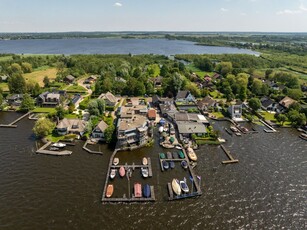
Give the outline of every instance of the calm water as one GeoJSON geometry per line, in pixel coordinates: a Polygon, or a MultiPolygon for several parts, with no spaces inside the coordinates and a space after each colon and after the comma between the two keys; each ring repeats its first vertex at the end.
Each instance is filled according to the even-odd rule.
{"type": "Polygon", "coordinates": [[[159,54],[163,55],[186,54],[217,54],[230,53],[234,54],[238,53],[243,54],[252,54],[257,55],[258,53],[250,50],[226,47],[201,46],[195,45],[195,43],[187,41],[183,41],[160,39],[122,39],[110,38],[108,39],[42,39],[10,40],[0,40],[0,53],[31,54],[129,54],[127,53],[136,54],[159,54]]]}
{"type": "MultiPolygon", "coordinates": [[[[195,172],[202,177],[201,186],[204,194],[199,198],[168,202],[166,185],[174,176],[182,177],[184,173],[176,164],[177,171],[160,173],[157,153],[162,151],[156,144],[151,148],[143,148],[136,151],[118,153],[122,162],[140,162],[143,156],[150,156],[152,160],[154,177],[145,181],[155,186],[155,191],[158,199],[156,203],[130,204],[101,204],[100,200],[104,181],[111,151],[102,145],[103,156],[89,154],[81,150],[82,143],[70,148],[74,151],[72,155],[67,157],[55,157],[34,154],[35,144],[31,130],[33,122],[25,119],[19,123],[17,129],[0,129],[0,229],[147,229],[302,229],[306,228],[307,152],[307,142],[299,139],[296,130],[281,129],[275,134],[267,134],[263,132],[261,127],[256,127],[260,132],[255,134],[233,137],[222,131],[224,127],[229,127],[228,123],[221,122],[213,124],[221,130],[223,137],[228,139],[226,145],[241,162],[231,165],[222,165],[221,161],[227,158],[219,147],[211,146],[205,146],[197,151],[199,161],[195,172]]],[[[13,113],[0,113],[0,123],[6,123],[11,121],[19,115],[13,113]]],[[[123,190],[127,189],[127,179],[116,178],[117,188],[123,190]]],[[[133,179],[145,183],[139,176],[138,172],[134,172],[133,179]]]]}

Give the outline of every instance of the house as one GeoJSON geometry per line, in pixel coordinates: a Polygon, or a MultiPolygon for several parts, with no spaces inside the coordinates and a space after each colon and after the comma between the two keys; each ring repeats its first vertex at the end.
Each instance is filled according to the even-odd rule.
{"type": "Polygon", "coordinates": [[[80,135],[82,136],[85,131],[86,126],[86,122],[82,120],[78,119],[70,119],[64,118],[64,119],[60,121],[56,127],[58,135],[75,134],[80,135]]]}
{"type": "Polygon", "coordinates": [[[104,141],[105,139],[105,131],[108,127],[108,126],[102,119],[102,122],[101,120],[93,130],[92,133],[92,138],[93,138],[100,141],[104,141]]]}
{"type": "Polygon", "coordinates": [[[162,83],[163,77],[162,76],[158,76],[153,79],[154,87],[156,88],[158,88],[162,87],[162,83]]]}
{"type": "Polygon", "coordinates": [[[23,94],[14,94],[12,95],[7,97],[6,99],[9,105],[12,106],[20,106],[22,102],[23,98],[23,94]]]}
{"type": "Polygon", "coordinates": [[[89,77],[85,79],[83,83],[86,84],[92,84],[97,80],[97,76],[93,75],[89,76],[89,77]]]}
{"type": "Polygon", "coordinates": [[[71,75],[66,75],[68,76],[64,77],[64,82],[71,84],[72,83],[75,81],[75,77],[71,75]]]}
{"type": "Polygon", "coordinates": [[[79,94],[75,94],[71,101],[73,105],[77,108],[78,107],[80,102],[81,102],[83,97],[81,97],[83,96],[79,94]]]}
{"type": "Polygon", "coordinates": [[[198,136],[202,136],[206,134],[207,133],[205,124],[199,123],[195,123],[182,121],[178,121],[180,122],[177,122],[177,126],[179,134],[180,135],[181,135],[184,137],[190,138],[192,134],[196,134],[198,136]]]}
{"type": "Polygon", "coordinates": [[[263,97],[265,98],[261,98],[261,108],[265,110],[275,112],[279,112],[279,104],[271,99],[267,97],[263,97]]]}
{"type": "Polygon", "coordinates": [[[0,76],[0,82],[7,82],[8,80],[8,76],[6,75],[2,75],[4,76],[0,76]]]}
{"type": "Polygon", "coordinates": [[[153,95],[155,96],[152,96],[152,102],[153,106],[159,106],[160,104],[173,103],[173,98],[161,98],[157,95],[153,95]]]}
{"type": "Polygon", "coordinates": [[[242,103],[238,102],[238,103],[234,105],[230,105],[228,108],[228,112],[229,112],[231,118],[236,121],[242,121],[242,103]]]}
{"type": "Polygon", "coordinates": [[[36,102],[38,106],[47,107],[55,107],[59,105],[60,103],[60,99],[62,95],[66,95],[66,92],[65,94],[58,92],[50,92],[48,91],[41,94],[37,97],[36,102]]]}
{"type": "Polygon", "coordinates": [[[107,106],[115,106],[117,102],[117,98],[110,92],[105,93],[107,94],[102,94],[97,98],[102,99],[104,99],[107,106]]]}
{"type": "Polygon", "coordinates": [[[159,104],[159,106],[162,116],[170,116],[168,115],[173,114],[177,112],[178,112],[177,109],[174,104],[173,101],[168,101],[163,104],[159,104]]]}
{"type": "Polygon", "coordinates": [[[217,73],[215,73],[212,77],[212,79],[215,83],[217,80],[221,80],[223,78],[222,75],[221,75],[217,73]]]}
{"type": "Polygon", "coordinates": [[[157,116],[156,111],[155,109],[151,109],[149,110],[147,115],[149,120],[151,120],[155,121],[156,119],[156,114],[157,116]]]}
{"type": "Polygon", "coordinates": [[[194,96],[189,92],[191,91],[179,91],[176,97],[176,102],[181,102],[185,103],[194,102],[195,100],[194,96]]]}
{"type": "Polygon", "coordinates": [[[288,109],[290,105],[297,102],[297,101],[287,96],[283,98],[279,103],[281,106],[287,109],[288,109]]]}
{"type": "Polygon", "coordinates": [[[207,112],[210,110],[212,110],[214,108],[218,108],[219,105],[218,102],[209,96],[204,97],[201,101],[200,99],[197,103],[197,107],[198,105],[199,110],[207,112]]]}

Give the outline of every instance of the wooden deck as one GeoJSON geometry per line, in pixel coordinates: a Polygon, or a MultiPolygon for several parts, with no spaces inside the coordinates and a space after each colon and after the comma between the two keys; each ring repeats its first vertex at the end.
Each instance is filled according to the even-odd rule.
{"type": "Polygon", "coordinates": [[[221,146],[222,150],[223,150],[229,159],[230,160],[224,161],[222,161],[223,164],[238,163],[239,161],[238,159],[234,159],[232,155],[231,155],[229,150],[227,150],[222,144],[221,146]]]}
{"type": "Polygon", "coordinates": [[[167,185],[169,196],[169,201],[184,199],[189,198],[194,198],[199,196],[203,194],[202,193],[201,191],[196,191],[192,193],[188,193],[179,195],[175,195],[173,192],[172,188],[171,183],[168,183],[167,185]]]}
{"type": "Polygon", "coordinates": [[[47,142],[46,144],[41,147],[41,148],[36,151],[36,153],[41,154],[49,155],[58,156],[64,156],[71,155],[72,153],[72,151],[64,150],[60,151],[56,151],[46,150],[46,149],[51,143],[52,142],[47,142]]]}
{"type": "Polygon", "coordinates": [[[89,150],[91,149],[87,148],[87,146],[90,142],[88,139],[83,146],[82,148],[86,151],[92,154],[98,154],[102,155],[104,153],[100,151],[89,150]]]}

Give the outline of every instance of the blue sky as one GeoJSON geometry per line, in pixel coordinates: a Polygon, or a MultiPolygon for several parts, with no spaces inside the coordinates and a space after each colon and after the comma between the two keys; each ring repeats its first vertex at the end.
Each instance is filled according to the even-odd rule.
{"type": "Polygon", "coordinates": [[[273,32],[307,32],[307,0],[114,0],[0,0],[0,32],[51,32],[74,31],[250,31],[273,32]]]}

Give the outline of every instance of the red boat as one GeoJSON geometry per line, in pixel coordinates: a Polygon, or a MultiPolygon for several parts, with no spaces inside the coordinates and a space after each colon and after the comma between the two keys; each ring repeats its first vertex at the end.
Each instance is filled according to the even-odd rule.
{"type": "Polygon", "coordinates": [[[109,198],[112,196],[114,190],[114,186],[111,184],[110,184],[107,186],[106,197],[109,198]]]}
{"type": "Polygon", "coordinates": [[[134,186],[134,194],[135,198],[141,198],[142,196],[142,187],[140,183],[135,183],[134,186]]]}
{"type": "Polygon", "coordinates": [[[126,172],[125,173],[125,169],[122,165],[119,170],[119,175],[122,177],[124,177],[126,172]]]}

